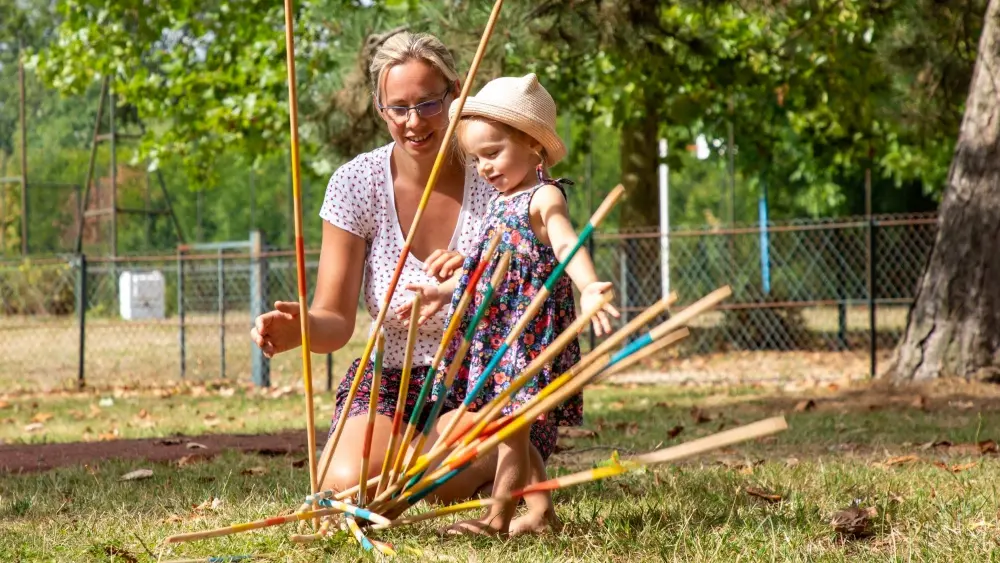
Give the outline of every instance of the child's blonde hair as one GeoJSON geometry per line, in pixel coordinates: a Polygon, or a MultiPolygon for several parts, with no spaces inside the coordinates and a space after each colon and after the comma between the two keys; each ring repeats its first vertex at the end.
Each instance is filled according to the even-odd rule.
{"type": "Polygon", "coordinates": [[[465,147],[463,140],[467,132],[468,124],[475,121],[489,124],[502,130],[508,134],[514,142],[532,150],[536,154],[539,159],[540,164],[544,167],[545,159],[545,150],[539,141],[530,135],[521,130],[506,123],[494,119],[473,115],[461,117],[455,128],[455,148],[463,157],[468,158],[468,152],[465,147]]]}
{"type": "Polygon", "coordinates": [[[380,103],[386,75],[391,68],[415,60],[423,61],[435,67],[444,77],[450,89],[459,77],[454,59],[451,53],[437,37],[426,33],[412,33],[403,31],[394,35],[385,41],[372,58],[369,68],[372,90],[375,100],[380,103]]]}

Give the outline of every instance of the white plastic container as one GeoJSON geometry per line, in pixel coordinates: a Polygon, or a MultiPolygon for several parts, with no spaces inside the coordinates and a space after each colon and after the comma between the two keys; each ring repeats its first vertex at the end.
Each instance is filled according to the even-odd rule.
{"type": "Polygon", "coordinates": [[[148,272],[125,271],[119,278],[120,312],[121,317],[126,320],[149,319],[163,319],[165,315],[165,278],[159,270],[148,272]]]}

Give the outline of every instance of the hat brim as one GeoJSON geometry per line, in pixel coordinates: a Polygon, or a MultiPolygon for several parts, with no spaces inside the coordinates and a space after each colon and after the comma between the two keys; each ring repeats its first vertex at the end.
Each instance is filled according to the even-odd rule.
{"type": "MultiPolygon", "coordinates": [[[[532,119],[523,113],[513,111],[509,108],[478,100],[473,97],[467,97],[462,109],[462,117],[475,116],[491,119],[505,124],[519,130],[532,137],[542,145],[545,151],[546,166],[553,166],[566,157],[566,147],[558,135],[546,124],[540,121],[532,119]]],[[[454,121],[457,111],[457,100],[449,106],[449,119],[454,121]]]]}

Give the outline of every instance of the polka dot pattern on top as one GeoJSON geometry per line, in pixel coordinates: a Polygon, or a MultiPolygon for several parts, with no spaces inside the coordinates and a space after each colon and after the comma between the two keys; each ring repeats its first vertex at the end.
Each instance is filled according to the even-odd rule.
{"type": "MultiPolygon", "coordinates": [[[[399,259],[405,239],[397,218],[390,163],[393,142],[372,151],[360,154],[336,170],[327,187],[320,217],[334,225],[364,239],[368,245],[363,284],[365,303],[372,322],[377,316],[399,259]]],[[[384,365],[390,368],[402,368],[408,329],[408,323],[397,318],[391,311],[412,299],[412,293],[405,289],[407,284],[434,284],[438,281],[422,271],[423,263],[410,254],[406,260],[383,326],[386,338],[384,365]]],[[[468,256],[477,241],[479,226],[496,191],[477,174],[473,167],[468,167],[466,173],[462,208],[448,248],[468,256]]],[[[445,307],[419,329],[413,360],[414,366],[429,366],[439,345],[447,320],[449,308],[445,307]]]]}

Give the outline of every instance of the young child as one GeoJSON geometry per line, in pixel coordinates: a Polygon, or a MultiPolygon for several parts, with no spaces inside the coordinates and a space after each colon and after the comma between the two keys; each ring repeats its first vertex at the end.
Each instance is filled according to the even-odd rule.
{"type": "MultiPolygon", "coordinates": [[[[467,309],[448,357],[453,356],[461,337],[481,301],[486,285],[501,255],[510,249],[512,258],[506,277],[497,290],[455,381],[450,398],[461,402],[552,272],[578,239],[570,221],[562,180],[549,179],[544,170],[565,157],[566,149],[556,133],[556,103],[532,74],[522,77],[502,77],[489,82],[476,96],[467,98],[461,117],[455,115],[456,105],[451,106],[450,119],[460,119],[455,132],[460,149],[469,156],[480,174],[498,191],[480,225],[480,240],[459,271],[438,286],[407,286],[422,295],[421,317],[429,317],[450,302],[453,311],[491,237],[499,229],[503,232],[501,244],[479,282],[480,288],[467,309]]],[[[588,253],[580,249],[537,314],[513,344],[469,411],[477,411],[508,386],[576,318],[573,284],[580,290],[581,308],[586,311],[600,304],[602,295],[612,284],[599,281],[588,253]]],[[[583,394],[577,394],[499,447],[493,497],[502,497],[533,482],[546,480],[545,462],[555,448],[558,426],[582,424],[583,394]]],[[[512,521],[518,503],[514,501],[491,507],[482,519],[460,522],[448,531],[513,535],[544,530],[558,525],[548,492],[525,496],[527,515],[512,521]]],[[[512,398],[502,415],[511,413],[580,360],[579,340],[575,340],[512,398]]],[[[608,314],[617,317],[619,312],[608,304],[593,320],[597,335],[611,332],[608,314]]],[[[410,312],[405,305],[397,313],[406,317],[410,312]]]]}

